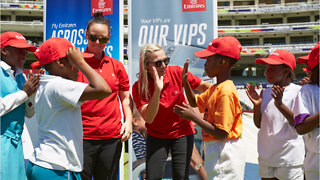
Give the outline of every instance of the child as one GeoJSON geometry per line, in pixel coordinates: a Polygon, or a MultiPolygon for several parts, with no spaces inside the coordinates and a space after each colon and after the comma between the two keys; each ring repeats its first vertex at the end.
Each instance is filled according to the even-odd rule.
{"type": "MultiPolygon", "coordinates": [[[[297,60],[297,62],[301,64],[304,64],[306,68],[303,68],[303,71],[305,71],[307,75],[307,77],[305,77],[301,80],[299,82],[300,85],[302,85],[310,83],[310,80],[311,72],[309,68],[308,61],[309,55],[305,55],[307,56],[298,57],[297,60]]],[[[320,44],[320,42],[318,42],[314,48],[318,47],[320,44]]]]}
{"type": "MultiPolygon", "coordinates": [[[[30,157],[30,161],[27,168],[27,173],[28,179],[81,179],[80,173],[83,168],[82,125],[80,104],[86,100],[99,99],[104,98],[112,93],[108,85],[101,76],[92,69],[84,60],[81,56],[79,48],[73,47],[70,41],[63,38],[51,38],[44,42],[34,54],[39,61],[33,63],[31,67],[38,67],[43,66],[50,75],[43,75],[40,80],[40,84],[35,97],[35,111],[39,126],[38,132],[39,136],[38,143],[35,148],[34,154],[30,157]],[[78,74],[78,68],[88,79],[90,84],[76,82],[78,74]]],[[[90,54],[83,53],[83,57],[89,57],[90,54]]]]}
{"type": "Polygon", "coordinates": [[[319,143],[320,136],[319,129],[319,55],[320,57],[319,48],[319,42],[311,51],[308,57],[308,61],[309,71],[311,70],[310,83],[303,86],[300,91],[295,101],[294,108],[294,122],[295,128],[299,134],[306,134],[305,138],[307,151],[306,156],[304,161],[304,165],[305,175],[307,180],[319,180],[319,152],[320,154],[319,143]]]}
{"type": "Polygon", "coordinates": [[[240,138],[242,131],[241,108],[236,88],[234,84],[230,79],[232,66],[240,59],[241,45],[236,38],[228,36],[229,37],[220,37],[213,40],[205,50],[194,53],[195,56],[206,59],[205,67],[205,71],[210,78],[217,77],[217,83],[213,85],[205,92],[199,95],[195,96],[191,89],[189,84],[186,80],[188,76],[187,72],[188,64],[188,59],[185,65],[183,73],[183,82],[187,97],[191,106],[184,104],[184,107],[176,105],[174,110],[182,118],[193,121],[199,125],[202,129],[204,145],[205,145],[205,167],[207,174],[207,179],[244,179],[245,155],[241,138],[240,138]],[[197,115],[192,108],[198,106],[200,112],[204,113],[203,119],[197,115]]]}
{"type": "Polygon", "coordinates": [[[26,79],[21,68],[24,66],[27,55],[27,50],[32,52],[37,49],[34,45],[28,44],[25,38],[19,32],[5,32],[0,35],[1,50],[0,71],[0,129],[0,144],[1,142],[0,151],[0,157],[1,161],[0,168],[0,179],[21,180],[26,179],[26,176],[24,163],[23,150],[21,138],[25,116],[31,118],[34,113],[32,104],[29,97],[35,92],[39,84],[40,75],[30,76],[30,78],[26,79]]]}
{"type": "Polygon", "coordinates": [[[136,107],[134,105],[133,112],[133,121],[132,142],[133,148],[137,159],[141,159],[146,158],[146,139],[145,141],[146,135],[146,130],[145,122],[138,111],[136,107]]]}
{"type": "Polygon", "coordinates": [[[296,66],[295,56],[288,51],[279,49],[275,51],[266,58],[257,59],[255,63],[267,65],[265,73],[267,81],[273,85],[273,87],[261,92],[260,97],[256,92],[254,88],[249,84],[247,86],[247,95],[254,105],[254,122],[257,128],[260,128],[258,135],[258,151],[259,155],[258,159],[259,165],[259,174],[263,179],[272,178],[272,179],[303,180],[303,172],[302,165],[305,153],[303,138],[297,134],[293,126],[293,113],[292,111],[295,97],[296,97],[301,87],[292,83],[295,78],[293,71],[296,66]]]}

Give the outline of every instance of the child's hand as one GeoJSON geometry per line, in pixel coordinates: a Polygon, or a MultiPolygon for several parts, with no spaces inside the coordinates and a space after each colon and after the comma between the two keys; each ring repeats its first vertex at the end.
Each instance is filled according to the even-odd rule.
{"type": "Polygon", "coordinates": [[[174,109],[173,107],[173,111],[176,113],[182,118],[186,120],[193,120],[196,113],[193,108],[193,107],[190,106],[190,105],[183,103],[183,106],[177,105],[175,105],[174,109]]]}
{"type": "Polygon", "coordinates": [[[309,84],[311,82],[310,79],[311,78],[305,77],[299,81],[299,84],[302,86],[306,84],[309,84]]]}
{"type": "Polygon", "coordinates": [[[43,75],[45,74],[45,69],[41,68],[39,71],[40,74],[43,75]]]}
{"type": "Polygon", "coordinates": [[[188,72],[189,58],[188,58],[185,63],[184,66],[182,73],[182,77],[183,83],[187,83],[188,79],[188,72]]]}
{"type": "Polygon", "coordinates": [[[274,85],[272,88],[272,90],[274,94],[272,94],[270,95],[274,98],[274,102],[275,106],[280,106],[282,103],[283,92],[285,88],[286,87],[282,87],[282,88],[278,85],[274,85]]]}
{"type": "Polygon", "coordinates": [[[84,60],[80,52],[80,48],[78,48],[74,46],[72,47],[70,47],[67,52],[67,55],[68,59],[71,64],[72,65],[76,67],[82,62],[84,61],[84,60]]]}
{"type": "Polygon", "coordinates": [[[249,98],[253,104],[254,106],[258,106],[261,105],[262,101],[262,98],[263,90],[262,88],[261,92],[259,96],[254,87],[255,86],[250,85],[252,84],[247,84],[246,87],[246,93],[249,98]]]}
{"type": "Polygon", "coordinates": [[[32,74],[32,70],[30,70],[29,73],[30,76],[27,79],[26,83],[24,84],[23,91],[25,91],[28,96],[31,96],[37,89],[39,85],[40,81],[40,74],[32,74]]]}

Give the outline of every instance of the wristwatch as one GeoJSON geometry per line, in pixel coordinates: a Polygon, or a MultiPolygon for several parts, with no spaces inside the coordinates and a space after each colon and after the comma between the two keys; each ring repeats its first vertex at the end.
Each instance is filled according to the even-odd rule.
{"type": "Polygon", "coordinates": [[[195,168],[198,172],[203,165],[204,167],[204,164],[202,163],[198,164],[197,165],[196,163],[195,168]]]}

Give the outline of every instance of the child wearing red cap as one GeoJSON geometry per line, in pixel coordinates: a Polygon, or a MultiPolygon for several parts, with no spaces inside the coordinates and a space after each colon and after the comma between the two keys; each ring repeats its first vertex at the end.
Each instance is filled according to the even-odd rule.
{"type": "Polygon", "coordinates": [[[52,180],[61,179],[81,179],[80,173],[83,169],[83,157],[82,136],[83,138],[81,111],[80,105],[86,100],[99,99],[104,98],[111,94],[110,88],[103,78],[96,72],[84,61],[83,57],[90,57],[92,54],[83,53],[81,54],[79,48],[74,47],[69,41],[63,38],[50,38],[41,45],[38,50],[34,53],[38,60],[32,64],[32,68],[43,66],[50,75],[41,75],[40,84],[35,97],[35,111],[39,128],[38,131],[38,144],[35,146],[33,155],[30,157],[27,169],[28,179],[48,179],[52,180]],[[76,82],[78,75],[78,69],[88,78],[89,85],[84,83],[76,82]]]}
{"type": "MultiPolygon", "coordinates": [[[[309,55],[305,55],[307,56],[298,57],[297,60],[298,63],[303,64],[307,67],[302,69],[304,70],[302,71],[305,71],[307,75],[307,77],[305,77],[301,80],[299,82],[300,85],[302,85],[310,83],[310,80],[311,72],[309,68],[308,61],[309,55]]],[[[320,43],[319,41],[313,49],[319,47],[320,43]]]]}
{"type": "Polygon", "coordinates": [[[34,75],[30,72],[31,76],[27,80],[21,69],[26,61],[27,51],[35,51],[36,47],[27,43],[26,39],[18,32],[6,32],[1,34],[1,56],[0,65],[1,69],[0,74],[0,100],[1,138],[0,157],[1,161],[0,170],[0,179],[20,180],[26,178],[21,136],[22,134],[25,116],[30,118],[34,114],[32,102],[29,98],[36,90],[39,84],[40,75],[34,75]]]}
{"type": "Polygon", "coordinates": [[[308,56],[308,65],[311,72],[310,83],[303,86],[295,100],[294,109],[294,124],[295,128],[299,134],[305,134],[305,142],[307,151],[306,156],[304,162],[304,167],[305,175],[307,180],[318,180],[320,175],[319,164],[320,142],[319,119],[319,58],[320,54],[319,49],[319,42],[312,50],[308,56]]]}
{"type": "Polygon", "coordinates": [[[293,71],[297,65],[293,54],[285,50],[280,49],[273,52],[266,58],[256,59],[256,63],[265,65],[266,67],[265,74],[267,81],[274,86],[263,91],[262,90],[259,96],[252,85],[248,84],[247,87],[247,95],[254,105],[254,122],[257,128],[259,128],[258,137],[258,150],[259,174],[263,179],[272,178],[287,180],[303,180],[303,170],[302,165],[305,152],[303,139],[295,130],[293,126],[293,113],[292,111],[295,97],[297,96],[301,87],[292,83],[295,78],[293,71]]]}
{"type": "Polygon", "coordinates": [[[188,59],[185,65],[183,72],[183,83],[190,105],[183,104],[185,106],[176,105],[174,111],[181,117],[187,120],[191,120],[196,123],[202,128],[202,132],[205,149],[205,167],[207,174],[207,179],[244,179],[245,155],[243,144],[241,138],[242,129],[243,129],[241,117],[241,107],[236,88],[231,78],[231,68],[240,58],[240,54],[242,47],[238,40],[233,37],[230,36],[226,37],[220,37],[213,40],[205,50],[193,53],[196,56],[206,60],[205,67],[206,74],[211,78],[216,77],[218,81],[203,93],[195,96],[187,80],[188,76],[187,70],[188,68],[188,59]],[[198,107],[200,112],[204,113],[204,118],[198,116],[191,107],[198,107]]]}

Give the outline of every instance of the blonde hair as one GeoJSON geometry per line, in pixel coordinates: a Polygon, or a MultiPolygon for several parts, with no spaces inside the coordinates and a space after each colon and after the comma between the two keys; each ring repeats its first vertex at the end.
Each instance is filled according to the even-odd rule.
{"type": "Polygon", "coordinates": [[[151,54],[158,51],[163,50],[161,46],[157,44],[147,44],[143,46],[140,51],[139,64],[139,83],[138,81],[139,92],[140,98],[149,101],[150,97],[148,79],[148,75],[147,68],[148,60],[151,54]]]}

